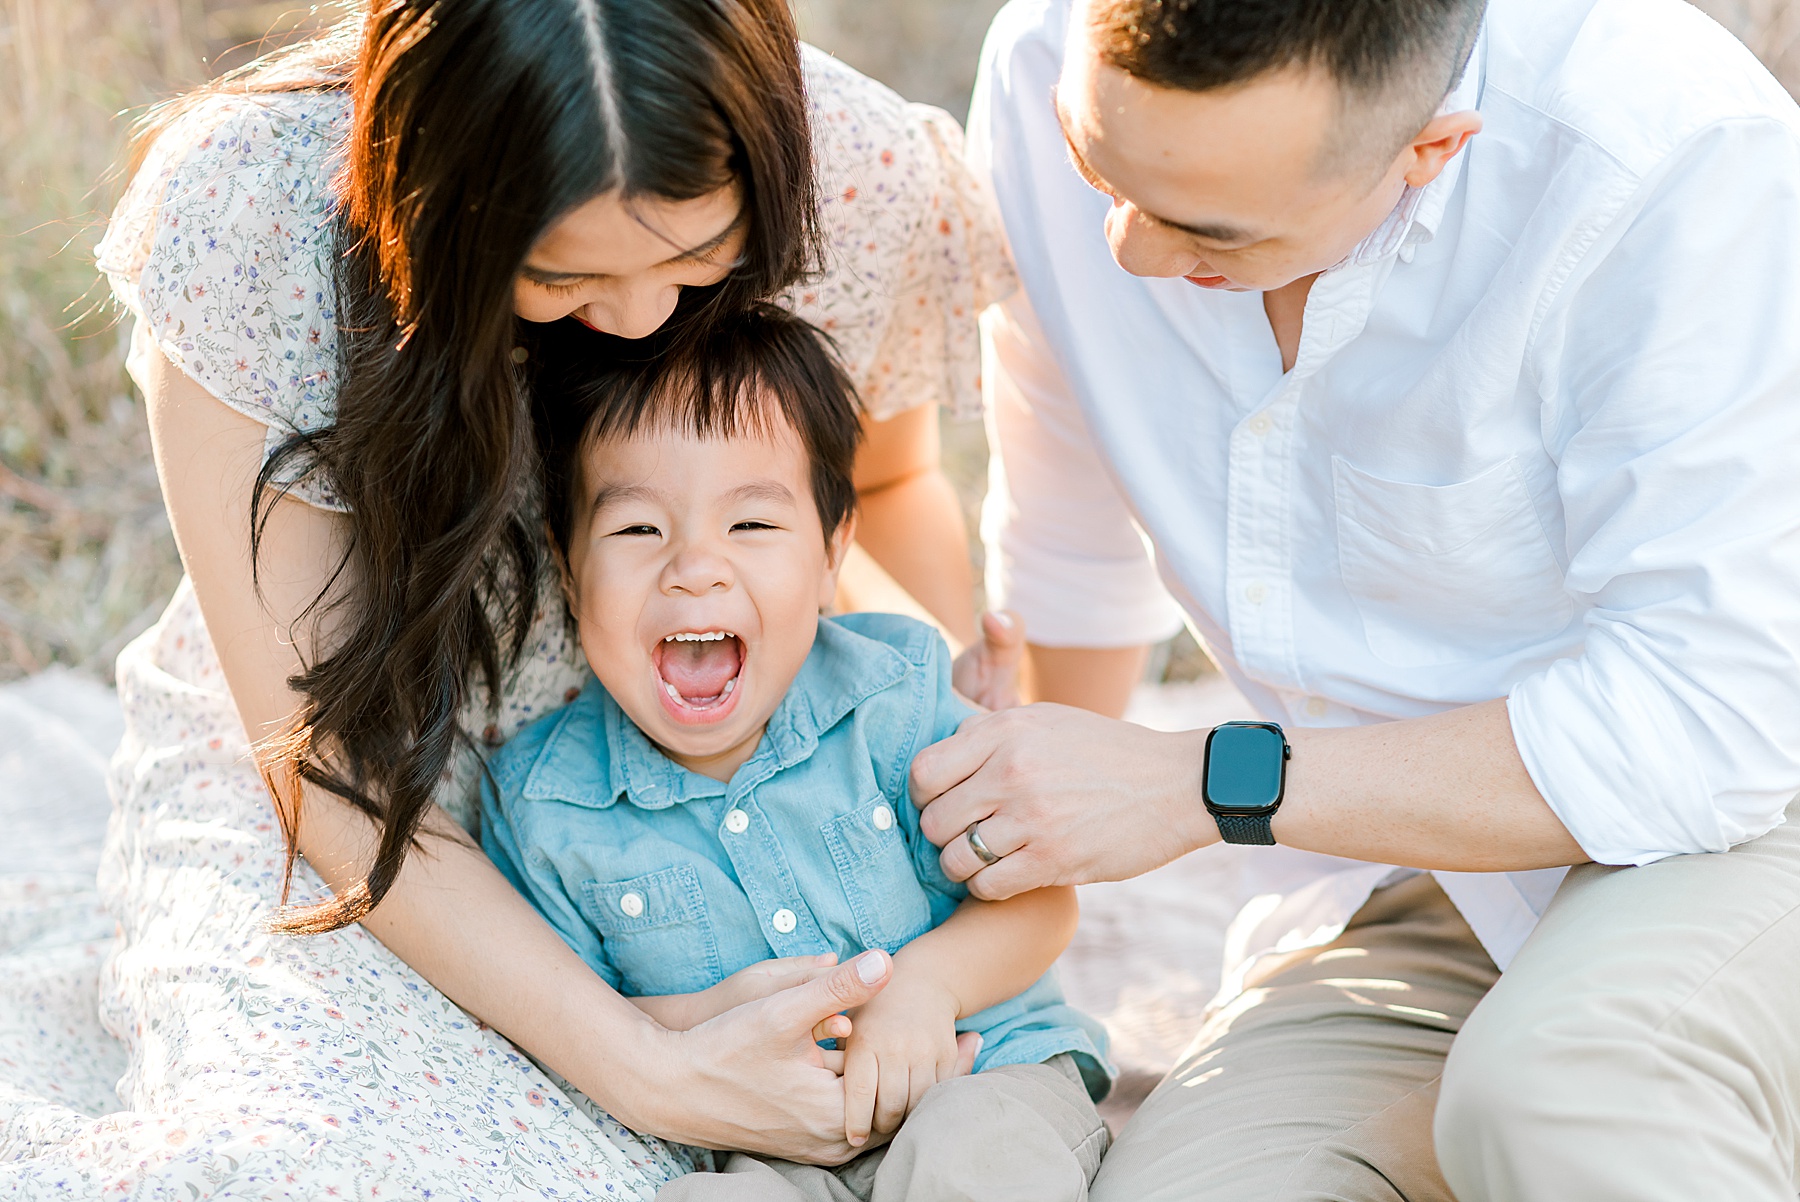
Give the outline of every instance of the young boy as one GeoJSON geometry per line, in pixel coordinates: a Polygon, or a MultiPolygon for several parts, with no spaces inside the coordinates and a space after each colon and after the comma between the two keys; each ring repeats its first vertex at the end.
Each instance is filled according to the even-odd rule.
{"type": "Polygon", "coordinates": [[[1099,1026],[1064,1003],[1048,970],[1072,934],[1077,910],[1072,890],[1045,890],[1000,903],[977,902],[944,876],[907,795],[908,768],[916,751],[952,732],[971,710],[951,692],[948,649],[928,626],[890,615],[820,619],[854,530],[852,468],[860,428],[853,391],[814,330],[771,306],[722,324],[648,364],[543,371],[536,385],[546,437],[547,515],[582,647],[596,678],[573,704],[532,724],[497,755],[484,805],[484,844],[496,863],[598,973],[665,1025],[693,1026],[719,1007],[703,992],[744,967],[769,958],[884,949],[895,957],[891,983],[866,1006],[821,1025],[842,1044],[847,1138],[854,1145],[894,1132],[892,1142],[833,1170],[732,1154],[719,1173],[696,1173],[665,1186],[658,1199],[800,1200],[981,1198],[1084,1199],[1108,1137],[1092,1103],[1109,1083],[1099,1026]],[[981,1036],[975,1076],[951,1079],[959,1030],[981,1036]]]}

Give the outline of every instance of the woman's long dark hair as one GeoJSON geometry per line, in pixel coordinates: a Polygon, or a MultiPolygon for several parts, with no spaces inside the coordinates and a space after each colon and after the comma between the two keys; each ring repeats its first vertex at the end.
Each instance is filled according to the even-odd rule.
{"type": "Polygon", "coordinates": [[[340,366],[334,426],[291,438],[263,467],[252,512],[253,550],[285,480],[304,473],[327,482],[348,508],[348,544],[336,584],[316,601],[308,618],[331,635],[290,683],[306,700],[288,739],[260,757],[288,829],[290,871],[302,780],[354,804],[380,825],[380,843],[368,877],[327,903],[284,913],[281,930],[323,932],[361,920],[391,888],[465,734],[457,721],[472,686],[495,698],[526,644],[545,568],[531,411],[515,349],[525,343],[512,309],[515,280],[533,244],[563,214],[603,192],[686,201],[737,183],[743,196],[746,240],[740,264],[722,284],[685,295],[673,321],[702,323],[713,310],[737,311],[790,285],[814,260],[816,210],[803,74],[787,0],[378,0],[362,22],[350,82],[353,131],[340,181],[338,300],[340,366]]]}

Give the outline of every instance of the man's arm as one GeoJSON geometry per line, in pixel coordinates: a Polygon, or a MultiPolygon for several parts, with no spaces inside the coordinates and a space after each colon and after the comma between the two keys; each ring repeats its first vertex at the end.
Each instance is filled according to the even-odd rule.
{"type": "MultiPolygon", "coordinates": [[[[913,787],[925,835],[943,846],[941,864],[951,879],[966,880],[975,896],[1001,898],[1044,885],[1124,879],[1158,867],[1221,837],[1200,796],[1205,731],[1161,733],[1061,706],[1041,705],[976,717],[955,738],[926,749],[913,763],[913,787]],[[958,834],[979,819],[984,841],[1002,860],[985,868],[958,834]]],[[[1504,702],[1496,701],[1423,718],[1355,728],[1289,731],[1294,750],[1285,801],[1274,822],[1275,838],[1285,845],[1373,862],[1462,871],[1520,870],[1578,863],[1588,858],[1531,783],[1514,744],[1504,702]]]]}

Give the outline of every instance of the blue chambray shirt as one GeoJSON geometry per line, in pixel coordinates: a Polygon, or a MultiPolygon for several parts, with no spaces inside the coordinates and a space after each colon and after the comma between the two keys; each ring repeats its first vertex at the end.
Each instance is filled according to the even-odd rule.
{"type": "MultiPolygon", "coordinates": [[[[968,891],[945,876],[908,795],[908,768],[918,750],[950,734],[972,710],[951,691],[949,651],[932,628],[893,615],[859,614],[820,620],[816,643],[752,757],[725,784],[689,771],[664,756],[594,680],[572,704],[529,725],[495,756],[483,795],[483,847],[503,872],[607,983],[631,997],[695,992],[766,958],[836,953],[844,960],[873,947],[892,952],[948,918],[968,891]]],[[[1073,1054],[1094,1097],[1103,1096],[1112,1075],[1100,1024],[1067,1004],[1051,973],[1017,997],[960,1021],[958,1031],[979,1031],[985,1040],[975,1068],[1042,1062],[1064,1051],[1073,1054]]]]}

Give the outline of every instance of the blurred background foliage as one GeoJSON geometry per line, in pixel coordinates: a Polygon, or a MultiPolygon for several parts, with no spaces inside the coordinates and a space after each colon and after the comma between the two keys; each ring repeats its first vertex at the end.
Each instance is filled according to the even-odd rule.
{"type": "MultiPolygon", "coordinates": [[[[212,0],[0,0],[0,680],[62,662],[107,675],[122,643],[153,621],[180,574],[159,498],[142,407],[122,369],[125,331],[93,269],[92,247],[123,181],[116,176],[131,118],[144,106],[342,15],[347,6],[212,0]]],[[[964,116],[981,38],[1000,0],[796,0],[803,35],[904,94],[964,116]]],[[[1704,0],[1703,5],[1751,46],[1791,88],[1800,83],[1800,0],[1704,0]]],[[[948,463],[972,513],[982,488],[985,453],[978,424],[946,429],[948,463]]],[[[1166,671],[1183,676],[1200,669],[1192,643],[1176,648],[1166,671]]]]}

